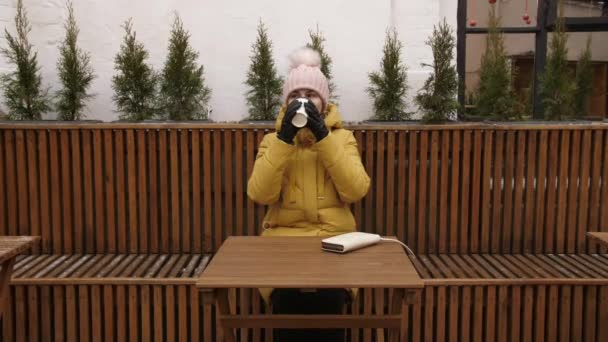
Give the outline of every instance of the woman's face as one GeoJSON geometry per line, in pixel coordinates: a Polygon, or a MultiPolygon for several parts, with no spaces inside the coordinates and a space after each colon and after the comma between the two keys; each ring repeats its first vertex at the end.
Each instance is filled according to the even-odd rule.
{"type": "Polygon", "coordinates": [[[322,99],[316,91],[307,89],[298,89],[291,92],[287,98],[286,105],[287,105],[298,98],[306,98],[313,103],[319,112],[323,112],[324,111],[322,99]]]}

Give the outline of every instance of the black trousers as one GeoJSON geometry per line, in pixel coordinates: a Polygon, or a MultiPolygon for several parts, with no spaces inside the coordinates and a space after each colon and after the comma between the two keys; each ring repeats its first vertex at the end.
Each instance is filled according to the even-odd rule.
{"type": "MultiPolygon", "coordinates": [[[[303,292],[298,289],[275,289],[272,293],[270,299],[272,303],[273,310],[273,314],[341,314],[344,306],[349,300],[349,293],[344,289],[319,289],[315,292],[303,292]]],[[[344,329],[274,329],[273,337],[275,342],[297,342],[301,341],[314,342],[344,342],[346,335],[344,329]]]]}

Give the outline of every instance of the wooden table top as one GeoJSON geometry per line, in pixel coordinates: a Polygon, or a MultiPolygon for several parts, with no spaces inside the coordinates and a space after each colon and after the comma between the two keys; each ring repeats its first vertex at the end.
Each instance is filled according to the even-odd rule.
{"type": "Polygon", "coordinates": [[[401,246],[391,242],[384,242],[345,254],[339,254],[321,251],[321,237],[272,237],[241,236],[237,237],[229,237],[222,245],[196,283],[198,288],[262,288],[266,287],[277,288],[421,288],[425,285],[401,246]]]}
{"type": "Polygon", "coordinates": [[[587,232],[588,236],[597,242],[601,245],[605,247],[608,247],[608,232],[587,232]]]}
{"type": "Polygon", "coordinates": [[[37,236],[0,236],[0,264],[6,260],[16,256],[31,247],[32,244],[41,239],[37,236]]]}

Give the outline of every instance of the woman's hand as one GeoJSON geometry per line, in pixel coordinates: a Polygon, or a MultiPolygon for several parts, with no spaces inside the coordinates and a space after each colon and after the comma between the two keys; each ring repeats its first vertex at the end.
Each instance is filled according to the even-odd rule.
{"type": "Polygon", "coordinates": [[[279,139],[288,144],[294,145],[293,141],[296,135],[300,128],[293,125],[292,121],[298,109],[301,105],[300,101],[294,100],[288,106],[283,117],[280,130],[277,135],[278,139],[279,139]]]}
{"type": "Polygon", "coordinates": [[[325,138],[329,133],[324,121],[316,107],[310,101],[304,105],[308,116],[308,119],[306,127],[310,129],[315,136],[317,141],[318,142],[325,138]]]}

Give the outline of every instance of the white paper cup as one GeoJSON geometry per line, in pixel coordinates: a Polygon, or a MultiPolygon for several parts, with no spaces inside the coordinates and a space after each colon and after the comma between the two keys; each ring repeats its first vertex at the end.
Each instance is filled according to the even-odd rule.
{"type": "Polygon", "coordinates": [[[298,111],[292,120],[292,124],[296,127],[301,128],[306,126],[308,120],[308,116],[305,111],[298,111]]]}

